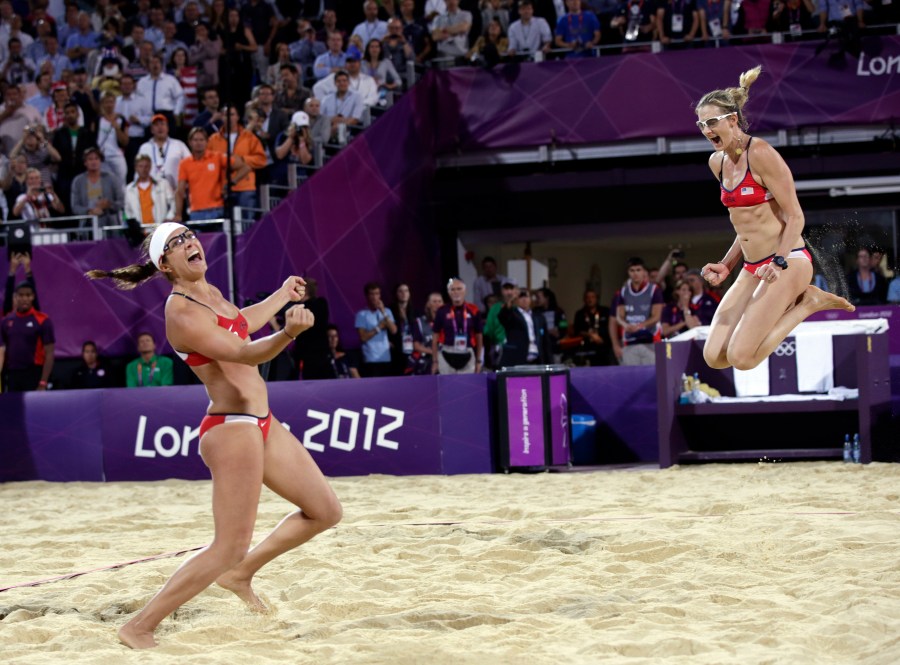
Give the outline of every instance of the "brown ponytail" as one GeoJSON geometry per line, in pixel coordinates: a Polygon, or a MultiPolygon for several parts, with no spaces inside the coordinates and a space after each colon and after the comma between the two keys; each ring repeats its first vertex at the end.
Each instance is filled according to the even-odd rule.
{"type": "MultiPolygon", "coordinates": [[[[105,279],[112,279],[116,287],[122,290],[131,290],[160,274],[159,269],[147,258],[142,262],[137,262],[124,267],[108,270],[93,269],[88,271],[84,274],[92,280],[105,279]]],[[[142,245],[142,256],[146,257],[151,236],[147,236],[142,245]]]]}

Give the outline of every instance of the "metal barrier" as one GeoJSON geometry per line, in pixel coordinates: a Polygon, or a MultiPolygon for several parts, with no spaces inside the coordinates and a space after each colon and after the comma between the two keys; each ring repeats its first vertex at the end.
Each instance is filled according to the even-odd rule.
{"type": "MultiPolygon", "coordinates": [[[[98,240],[102,238],[102,233],[97,216],[66,216],[31,221],[31,245],[44,245],[63,244],[71,242],[98,240]]],[[[0,235],[6,240],[7,232],[5,228],[0,227],[0,235]]],[[[21,222],[26,220],[8,220],[8,223],[21,222]]]]}
{"type": "Polygon", "coordinates": [[[260,204],[263,211],[268,212],[281,203],[294,188],[288,186],[268,184],[260,187],[260,204]]]}

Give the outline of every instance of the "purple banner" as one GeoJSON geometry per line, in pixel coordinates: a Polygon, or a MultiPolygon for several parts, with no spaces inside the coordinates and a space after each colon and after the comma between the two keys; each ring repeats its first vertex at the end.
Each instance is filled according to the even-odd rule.
{"type": "MultiPolygon", "coordinates": [[[[155,337],[159,351],[166,354],[170,349],[165,341],[164,311],[165,299],[170,289],[167,281],[160,277],[132,291],[119,291],[107,280],[96,282],[85,278],[83,273],[92,268],[109,269],[127,265],[139,260],[139,251],[130,247],[124,240],[107,240],[95,242],[79,242],[60,245],[41,245],[33,247],[34,257],[32,266],[41,308],[53,321],[56,338],[56,354],[60,357],[79,357],[84,340],[94,340],[103,355],[119,355],[136,354],[135,335],[141,331],[151,332],[155,337]]],[[[203,233],[200,238],[210,257],[207,279],[227,293],[228,289],[227,274],[226,236],[221,233],[203,233]]],[[[6,251],[0,253],[0,271],[6,275],[9,267],[6,251]]],[[[16,279],[25,278],[21,270],[16,279]]]]}
{"type": "Polygon", "coordinates": [[[556,465],[567,465],[571,460],[569,413],[568,404],[568,373],[553,374],[548,377],[548,396],[549,404],[548,415],[550,422],[551,452],[551,464],[556,465]]]}
{"type": "Polygon", "coordinates": [[[822,42],[732,47],[713,53],[705,49],[593,59],[575,59],[537,64],[516,64],[485,70],[457,70],[435,73],[433,82],[440,102],[434,108],[441,111],[437,141],[438,151],[466,151],[546,145],[589,144],[631,139],[698,135],[693,109],[700,98],[711,89],[737,86],[740,73],[761,63],[764,73],[753,87],[747,111],[755,132],[814,126],[881,123],[896,120],[900,106],[900,71],[895,65],[900,55],[900,36],[866,37],[865,51],[878,53],[877,57],[844,55],[844,66],[835,69],[828,61],[838,44],[817,54],[822,42]]]}
{"type": "Polygon", "coordinates": [[[544,412],[542,381],[541,376],[527,376],[523,377],[509,376],[506,380],[507,418],[509,454],[509,467],[529,467],[545,465],[544,412]]]}
{"type": "MultiPolygon", "coordinates": [[[[269,383],[270,404],[273,414],[293,432],[327,475],[481,473],[492,472],[488,389],[491,382],[487,374],[462,377],[410,377],[360,380],[269,383]]],[[[210,475],[198,453],[198,428],[209,402],[203,386],[161,387],[0,395],[0,417],[4,424],[0,480],[158,480],[167,478],[206,479],[210,475]]]]}

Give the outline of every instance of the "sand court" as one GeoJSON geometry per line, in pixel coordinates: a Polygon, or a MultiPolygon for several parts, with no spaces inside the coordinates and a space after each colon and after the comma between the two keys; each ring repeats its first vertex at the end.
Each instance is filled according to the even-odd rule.
{"type": "MultiPolygon", "coordinates": [[[[676,663],[900,663],[900,465],[818,463],[714,465],[556,474],[338,478],[332,482],[345,507],[343,523],[261,570],[255,588],[274,608],[269,616],[253,615],[231,593],[212,587],[163,621],[157,634],[161,647],[151,652],[133,653],[116,642],[115,630],[143,605],[182,561],[181,557],[156,559],[37,586],[0,592],[0,642],[5,663],[171,663],[174,656],[187,663],[676,663]]],[[[205,545],[211,534],[208,482],[178,481],[148,483],[64,484],[33,482],[0,485],[0,499],[6,511],[0,557],[0,588],[205,545]]],[[[265,491],[255,534],[260,539],[290,508],[282,499],[265,491]]]]}

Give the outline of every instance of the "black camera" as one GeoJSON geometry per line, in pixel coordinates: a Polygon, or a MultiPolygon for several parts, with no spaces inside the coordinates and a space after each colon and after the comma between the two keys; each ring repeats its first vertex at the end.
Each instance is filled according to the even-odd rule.
{"type": "Polygon", "coordinates": [[[672,256],[677,259],[681,259],[685,258],[685,253],[683,250],[679,249],[674,251],[673,250],[672,256]]]}

